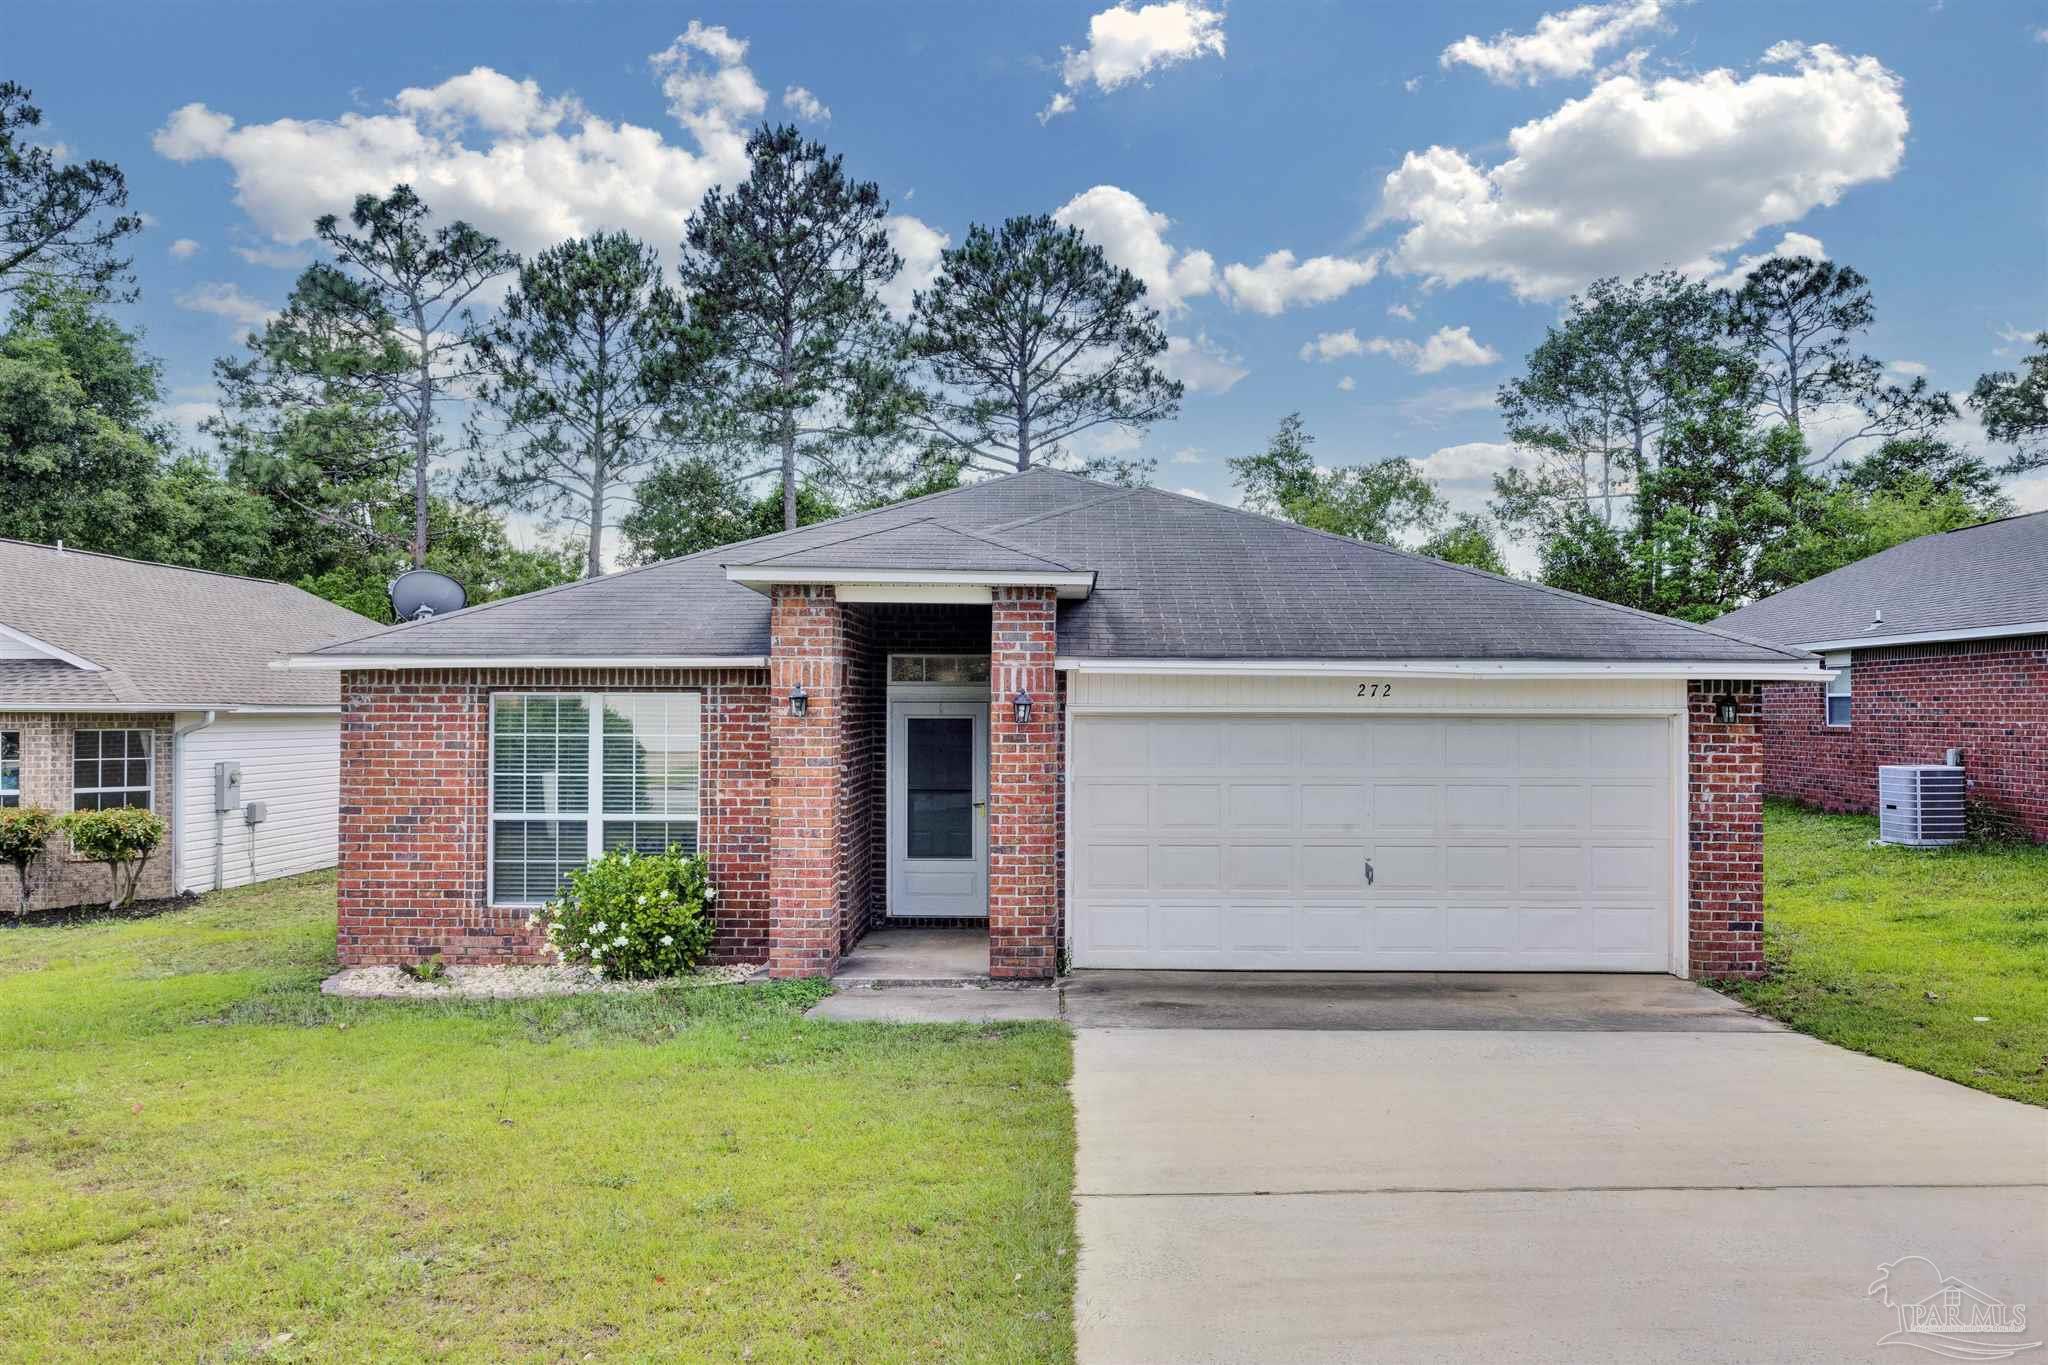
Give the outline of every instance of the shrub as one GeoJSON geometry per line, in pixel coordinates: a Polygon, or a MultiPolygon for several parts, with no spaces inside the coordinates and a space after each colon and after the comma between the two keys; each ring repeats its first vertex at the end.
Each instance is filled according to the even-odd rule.
{"type": "Polygon", "coordinates": [[[150,855],[162,844],[168,830],[164,821],[151,811],[134,808],[112,808],[103,810],[70,812],[57,822],[65,832],[74,851],[85,860],[103,863],[108,867],[113,894],[109,904],[117,910],[131,903],[150,855]]]}
{"type": "Polygon", "coordinates": [[[569,875],[567,889],[529,920],[529,927],[545,928],[548,942],[562,961],[588,967],[608,977],[639,979],[680,975],[700,963],[713,937],[712,908],[718,892],[709,885],[705,861],[672,848],[661,854],[643,854],[624,849],[611,852],[569,875]]]}
{"type": "Polygon", "coordinates": [[[50,839],[58,825],[57,817],[48,809],[37,805],[0,809],[0,859],[14,867],[21,889],[20,909],[27,910],[33,896],[36,878],[50,839]]]}

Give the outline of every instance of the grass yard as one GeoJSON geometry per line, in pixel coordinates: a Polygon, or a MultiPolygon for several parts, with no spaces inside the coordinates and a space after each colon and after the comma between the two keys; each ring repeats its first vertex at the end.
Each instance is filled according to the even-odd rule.
{"type": "Polygon", "coordinates": [[[1062,1360],[1072,1358],[1073,1135],[1067,1035],[1056,1025],[897,1027],[802,1021],[821,988],[799,982],[541,1002],[413,1004],[329,1000],[316,986],[334,967],[333,882],[324,874],[225,894],[156,920],[0,930],[0,1357],[15,1359],[359,1360],[438,1359],[1062,1360]]]}
{"type": "Polygon", "coordinates": [[[1804,1033],[1986,1091],[2037,1105],[2048,1105],[2048,848],[2022,845],[1926,850],[1870,845],[1878,829],[1875,817],[1831,816],[1771,802],[1765,816],[1765,945],[1770,977],[1729,987],[1737,996],[1804,1033]]]}

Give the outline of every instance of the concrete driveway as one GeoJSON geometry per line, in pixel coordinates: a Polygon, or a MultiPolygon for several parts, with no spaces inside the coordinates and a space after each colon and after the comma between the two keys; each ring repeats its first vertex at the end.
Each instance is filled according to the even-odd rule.
{"type": "MultiPolygon", "coordinates": [[[[1291,977],[1082,974],[1066,992],[1066,1016],[1076,1027],[1080,1234],[1078,1336],[1083,1361],[1710,1361],[1914,1359],[1918,1352],[1878,1346],[1899,1316],[1865,1294],[1884,1264],[1917,1255],[1985,1294],[2027,1309],[2036,1331],[1980,1339],[2013,1347],[2041,1341],[2048,1300],[2048,1114],[1784,1032],[1688,982],[1649,977],[1291,977]]],[[[1936,1287],[1925,1264],[1909,1261],[1897,1274],[1914,1299],[1936,1287]]]]}

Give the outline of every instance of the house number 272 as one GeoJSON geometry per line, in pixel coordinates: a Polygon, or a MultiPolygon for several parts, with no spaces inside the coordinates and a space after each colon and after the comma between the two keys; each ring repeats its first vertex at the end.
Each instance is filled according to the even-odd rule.
{"type": "Polygon", "coordinates": [[[1392,690],[1391,683],[1361,683],[1357,685],[1356,696],[1360,698],[1386,698],[1391,696],[1392,690]]]}

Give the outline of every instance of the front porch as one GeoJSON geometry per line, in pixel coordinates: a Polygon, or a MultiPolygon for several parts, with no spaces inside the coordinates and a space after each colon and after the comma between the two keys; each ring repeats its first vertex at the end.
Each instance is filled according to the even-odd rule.
{"type": "Polygon", "coordinates": [[[917,947],[920,979],[1048,979],[1055,974],[1060,930],[1061,705],[1053,659],[1055,590],[1021,585],[983,588],[983,601],[924,600],[902,589],[863,593],[851,585],[777,584],[770,587],[770,969],[777,978],[878,972],[901,980],[905,966],[890,959],[917,947]]]}

